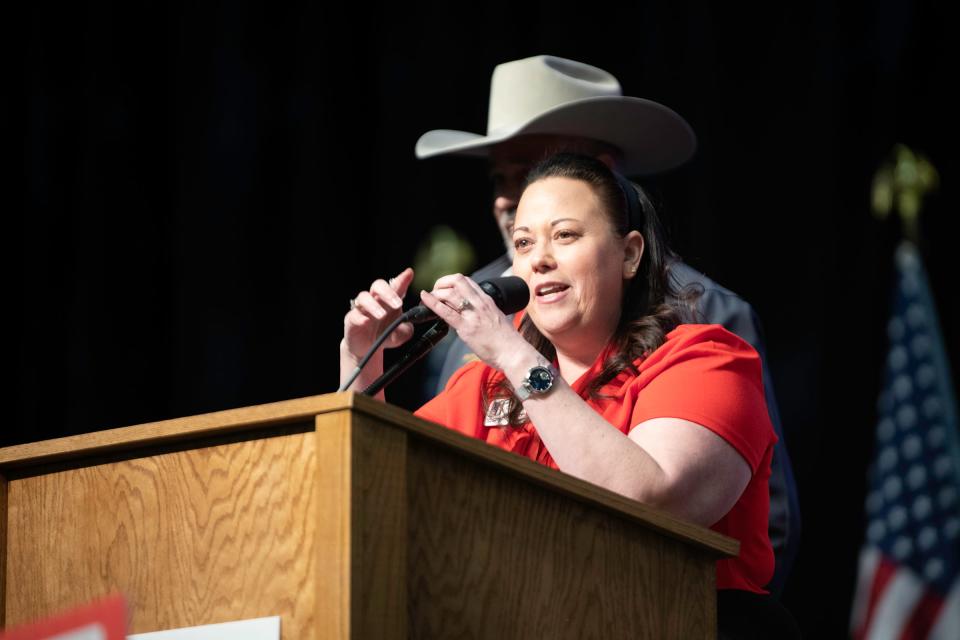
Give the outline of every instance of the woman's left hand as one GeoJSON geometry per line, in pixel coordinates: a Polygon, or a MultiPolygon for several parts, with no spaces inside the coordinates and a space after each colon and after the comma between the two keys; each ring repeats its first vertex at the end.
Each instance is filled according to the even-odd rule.
{"type": "Polygon", "coordinates": [[[422,302],[450,326],[478,357],[492,367],[503,370],[511,359],[528,349],[533,350],[532,346],[522,337],[496,305],[491,297],[484,292],[475,281],[461,274],[454,274],[442,277],[436,281],[433,292],[421,291],[422,302]]]}

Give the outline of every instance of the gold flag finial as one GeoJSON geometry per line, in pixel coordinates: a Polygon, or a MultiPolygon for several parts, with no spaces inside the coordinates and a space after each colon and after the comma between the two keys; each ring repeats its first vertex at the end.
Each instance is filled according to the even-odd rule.
{"type": "Polygon", "coordinates": [[[884,220],[891,211],[896,211],[901,219],[905,236],[916,243],[919,239],[919,215],[923,205],[923,198],[939,187],[939,175],[936,169],[926,157],[913,151],[904,144],[896,144],[893,149],[890,159],[884,162],[874,175],[871,193],[873,214],[884,220]]]}

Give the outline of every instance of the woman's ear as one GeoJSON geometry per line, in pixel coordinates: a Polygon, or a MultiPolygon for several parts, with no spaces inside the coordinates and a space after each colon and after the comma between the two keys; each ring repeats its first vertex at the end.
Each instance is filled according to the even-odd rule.
{"type": "Polygon", "coordinates": [[[636,230],[631,230],[624,238],[624,248],[623,277],[628,280],[633,278],[638,272],[645,246],[644,239],[640,232],[636,230]]]}

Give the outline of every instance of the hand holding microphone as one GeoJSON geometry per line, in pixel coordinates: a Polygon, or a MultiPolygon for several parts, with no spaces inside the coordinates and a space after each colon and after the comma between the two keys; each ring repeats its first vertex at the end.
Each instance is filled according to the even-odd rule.
{"type": "MultiPolygon", "coordinates": [[[[529,290],[526,284],[521,278],[513,276],[494,278],[477,283],[461,274],[455,274],[439,278],[434,286],[433,297],[444,302],[453,311],[460,313],[476,304],[482,297],[477,297],[477,289],[485,293],[504,314],[511,315],[525,308],[529,301],[529,290]],[[467,294],[458,301],[454,301],[451,297],[443,294],[445,290],[456,291],[458,282],[462,283],[467,294]]],[[[440,316],[428,306],[423,304],[409,310],[403,314],[404,320],[417,324],[436,319],[440,316]]]]}
{"type": "MultiPolygon", "coordinates": [[[[390,348],[402,345],[413,335],[413,324],[434,320],[441,324],[445,322],[457,330],[472,335],[482,329],[475,319],[471,322],[464,321],[462,314],[469,309],[486,310],[486,318],[512,314],[526,307],[529,300],[529,291],[525,282],[517,277],[494,278],[478,284],[459,274],[444,277],[438,280],[433,294],[422,292],[421,297],[424,304],[409,310],[401,315],[402,298],[413,278],[413,270],[408,268],[389,281],[376,280],[369,291],[363,292],[351,301],[351,308],[345,317],[344,339],[341,343],[341,391],[351,387],[367,388],[367,383],[383,369],[381,346],[390,348]],[[377,361],[361,379],[361,371],[373,357],[377,361]],[[453,293],[457,288],[466,294],[455,300],[453,293]],[[489,312],[498,308],[504,313],[494,314],[489,312]]],[[[437,343],[445,331],[430,330],[413,349],[419,352],[410,363],[424,354],[437,343]]]]}
{"type": "Polygon", "coordinates": [[[516,330],[505,314],[512,314],[526,307],[529,301],[529,290],[524,280],[518,277],[497,278],[478,283],[460,274],[454,274],[438,279],[432,293],[422,292],[421,298],[425,306],[450,326],[478,357],[492,367],[502,370],[510,356],[529,346],[516,330]]]}

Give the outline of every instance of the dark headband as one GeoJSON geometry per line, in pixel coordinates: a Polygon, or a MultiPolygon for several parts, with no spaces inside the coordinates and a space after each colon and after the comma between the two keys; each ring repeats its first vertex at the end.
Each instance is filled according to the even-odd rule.
{"type": "Polygon", "coordinates": [[[629,228],[632,230],[644,231],[644,211],[639,200],[639,196],[636,188],[633,183],[617,172],[613,170],[613,174],[616,179],[625,199],[627,206],[627,212],[629,228]]]}

